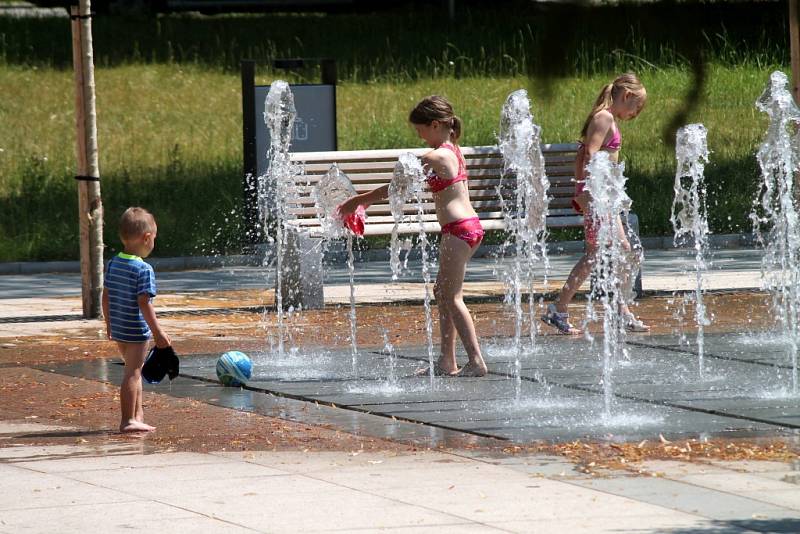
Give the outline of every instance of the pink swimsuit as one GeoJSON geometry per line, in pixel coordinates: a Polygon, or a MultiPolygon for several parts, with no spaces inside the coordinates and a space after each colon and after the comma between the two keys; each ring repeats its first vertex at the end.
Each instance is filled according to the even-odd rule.
{"type": "MultiPolygon", "coordinates": [[[[576,179],[575,190],[575,197],[583,192],[585,187],[585,167],[587,162],[585,160],[585,146],[583,142],[579,142],[579,146],[578,153],[576,157],[576,166],[575,175],[576,179]]],[[[580,207],[573,197],[572,205],[576,212],[584,214],[584,230],[586,242],[591,245],[595,245],[598,229],[594,223],[592,213],[583,213],[580,207]]],[[[601,145],[601,149],[612,151],[618,151],[621,147],[621,134],[616,126],[611,138],[608,142],[601,145]]]]}
{"type": "Polygon", "coordinates": [[[439,148],[446,148],[452,151],[457,156],[459,163],[457,175],[453,178],[449,179],[445,179],[441,178],[434,173],[432,173],[428,176],[427,181],[430,191],[434,193],[441,191],[446,188],[455,183],[467,180],[466,164],[462,154],[458,147],[449,143],[443,143],[439,148]]]}
{"type": "Polygon", "coordinates": [[[482,240],[484,236],[484,231],[478,217],[471,217],[458,220],[444,225],[441,230],[442,234],[449,234],[466,242],[471,248],[475,248],[482,240]]]}
{"type": "MultiPolygon", "coordinates": [[[[470,217],[451,222],[442,226],[441,232],[444,234],[450,234],[466,242],[471,248],[475,248],[482,240],[484,235],[484,231],[478,217],[470,217]]],[[[457,176],[451,179],[443,179],[432,173],[427,179],[427,181],[430,191],[434,193],[441,191],[456,183],[467,180],[466,164],[463,156],[457,146],[447,143],[445,143],[440,146],[449,149],[454,152],[458,159],[459,163],[457,176]]]]}

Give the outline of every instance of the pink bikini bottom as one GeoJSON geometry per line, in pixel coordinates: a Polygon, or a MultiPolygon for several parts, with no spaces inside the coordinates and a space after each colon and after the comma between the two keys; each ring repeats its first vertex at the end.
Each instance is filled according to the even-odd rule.
{"type": "Polygon", "coordinates": [[[441,230],[442,234],[449,234],[466,242],[471,248],[475,248],[482,240],[484,236],[484,231],[478,217],[471,217],[458,220],[444,225],[441,230]]]}

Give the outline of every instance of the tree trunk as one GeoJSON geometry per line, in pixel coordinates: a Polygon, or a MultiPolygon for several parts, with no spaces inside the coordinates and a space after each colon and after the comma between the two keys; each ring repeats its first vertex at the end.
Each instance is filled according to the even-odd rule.
{"type": "Polygon", "coordinates": [[[72,43],[76,93],[76,136],[77,178],[79,201],[79,228],[83,315],[86,319],[100,317],[103,282],[103,209],[100,192],[96,120],[95,92],[91,24],[91,12],[89,0],[80,0],[80,6],[71,8],[72,43]]]}

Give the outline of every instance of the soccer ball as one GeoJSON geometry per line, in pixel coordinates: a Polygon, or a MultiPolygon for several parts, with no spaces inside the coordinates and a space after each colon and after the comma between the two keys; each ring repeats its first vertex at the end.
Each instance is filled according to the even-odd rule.
{"type": "Polygon", "coordinates": [[[239,351],[229,351],[222,354],[218,359],[216,365],[216,374],[221,383],[226,386],[240,386],[244,385],[246,381],[250,379],[252,375],[252,363],[249,357],[245,354],[239,351]]]}

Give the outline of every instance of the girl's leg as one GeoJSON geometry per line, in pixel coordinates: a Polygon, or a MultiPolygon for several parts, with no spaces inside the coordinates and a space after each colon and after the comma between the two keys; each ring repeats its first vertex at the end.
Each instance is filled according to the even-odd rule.
{"type": "Polygon", "coordinates": [[[121,432],[150,431],[156,428],[137,420],[137,412],[143,417],[141,410],[141,371],[146,355],[147,343],[127,343],[117,342],[124,361],[124,372],[120,390],[121,421],[119,428],[121,432]]]}
{"type": "Polygon", "coordinates": [[[577,291],[584,282],[591,272],[593,266],[595,254],[595,247],[587,244],[587,250],[575,265],[571,271],[555,302],[555,307],[558,312],[562,313],[566,313],[569,305],[577,291]]]}
{"type": "Polygon", "coordinates": [[[640,245],[636,245],[631,240],[631,250],[624,253],[622,264],[618,267],[618,274],[620,282],[620,314],[622,315],[624,324],[627,329],[634,332],[646,332],[650,331],[650,327],[637,318],[630,309],[630,305],[633,301],[634,297],[633,286],[636,274],[639,270],[643,259],[643,252],[640,245]]]}
{"type": "MultiPolygon", "coordinates": [[[[462,373],[472,376],[483,376],[488,370],[482,357],[478,340],[473,321],[469,311],[463,301],[463,282],[467,263],[475,251],[464,241],[450,234],[442,234],[440,249],[439,274],[435,291],[440,313],[440,321],[444,324],[452,323],[453,327],[457,331],[469,359],[469,363],[462,369],[462,373]]],[[[454,336],[448,332],[451,336],[454,347],[454,336]]]]}
{"type": "MultiPolygon", "coordinates": [[[[440,267],[434,289],[434,294],[436,298],[439,314],[440,336],[440,354],[438,362],[439,369],[446,374],[454,374],[459,370],[456,359],[456,331],[449,308],[443,299],[439,297],[440,289],[445,282],[443,281],[444,273],[440,262],[440,267]]],[[[440,258],[443,257],[440,250],[440,258]]]]}

